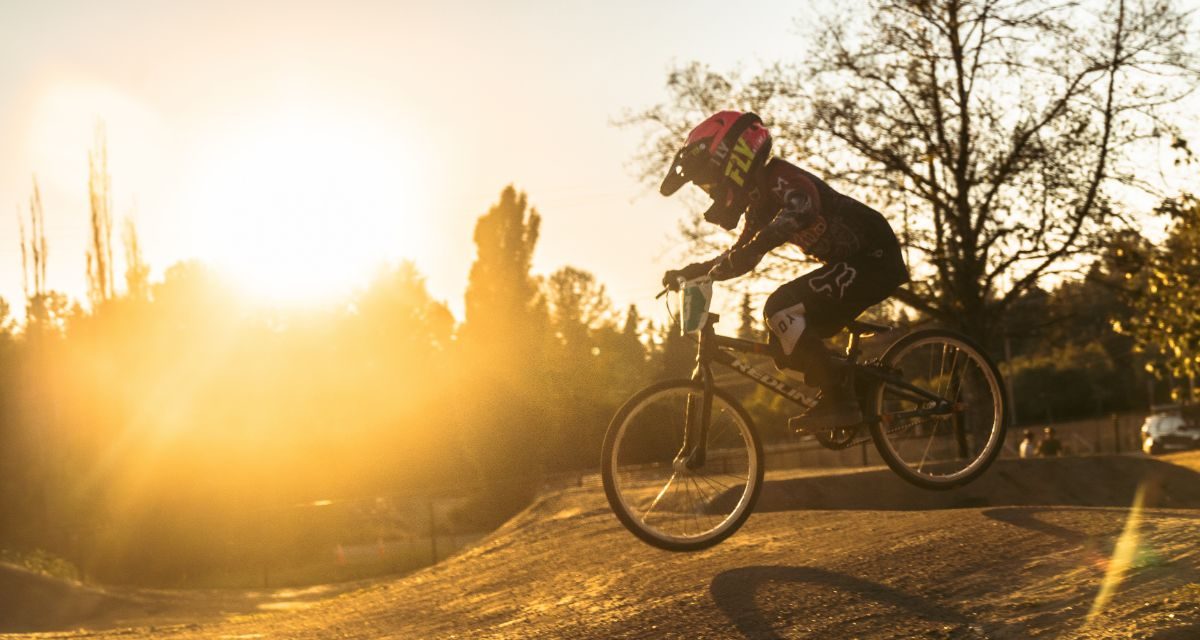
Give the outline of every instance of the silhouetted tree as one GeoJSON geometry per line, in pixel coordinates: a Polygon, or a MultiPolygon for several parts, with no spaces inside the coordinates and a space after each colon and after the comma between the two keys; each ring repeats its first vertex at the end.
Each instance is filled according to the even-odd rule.
{"type": "Polygon", "coordinates": [[[754,311],[749,293],[744,293],[739,311],[740,319],[740,323],[737,335],[740,338],[746,340],[757,340],[761,339],[761,333],[758,327],[757,315],[754,311]]]}
{"type": "Polygon", "coordinates": [[[126,266],[125,278],[128,296],[135,300],[146,300],[149,295],[150,281],[149,283],[150,269],[143,256],[135,222],[131,219],[126,217],[123,229],[122,236],[124,247],[126,266]]]}
{"type": "Polygon", "coordinates": [[[620,332],[617,347],[623,354],[621,360],[629,370],[634,379],[641,381],[646,379],[651,372],[646,366],[648,354],[647,347],[642,341],[644,333],[649,333],[648,328],[643,329],[643,322],[636,305],[632,304],[628,308],[623,327],[620,332]]]}
{"type": "Polygon", "coordinates": [[[669,324],[665,325],[659,332],[660,345],[659,350],[660,377],[669,378],[690,377],[695,365],[697,349],[697,343],[682,334],[680,321],[677,315],[673,315],[669,324]]]}
{"type": "Polygon", "coordinates": [[[480,505],[482,516],[504,517],[522,506],[532,494],[532,479],[538,475],[542,461],[541,437],[547,426],[538,409],[546,382],[543,364],[547,332],[546,306],[530,270],[541,219],[535,210],[529,209],[526,196],[510,186],[501,191],[499,202],[477,221],[474,237],[478,254],[471,269],[465,299],[465,320],[460,333],[460,357],[469,381],[462,386],[470,393],[462,401],[463,449],[471,454],[490,490],[486,505],[480,505]]]}
{"type": "Polygon", "coordinates": [[[597,282],[593,274],[567,265],[559,269],[546,278],[544,288],[552,325],[556,335],[570,353],[576,353],[587,346],[589,331],[609,321],[612,313],[611,306],[603,285],[597,282]]]}
{"type": "Polygon", "coordinates": [[[32,192],[29,204],[29,222],[27,227],[23,217],[18,218],[22,262],[23,290],[26,300],[26,310],[27,324],[34,326],[43,326],[49,324],[50,305],[47,299],[49,292],[47,287],[46,272],[49,252],[45,232],[44,212],[37,180],[35,175],[32,181],[32,192]]]}
{"type": "Polygon", "coordinates": [[[0,297],[0,339],[6,340],[10,338],[14,327],[14,320],[10,317],[11,311],[11,305],[2,297],[0,297]]]}
{"type": "Polygon", "coordinates": [[[465,347],[472,350],[477,363],[487,369],[510,367],[519,358],[535,349],[545,327],[545,308],[535,280],[530,273],[533,252],[537,242],[541,219],[535,210],[527,209],[527,197],[510,186],[502,191],[499,202],[477,221],[474,237],[477,249],[477,258],[471,269],[465,299],[465,316],[462,332],[465,347]]]}
{"type": "MultiPolygon", "coordinates": [[[[1113,188],[1146,187],[1136,142],[1178,135],[1160,109],[1193,91],[1195,58],[1188,40],[1188,15],[1169,0],[1113,0],[1086,6],[1049,0],[875,0],[864,5],[848,5],[841,16],[823,23],[801,63],[779,63],[744,83],[693,62],[669,74],[670,102],[628,117],[628,122],[650,124],[651,132],[640,163],[655,181],[689,127],[715,109],[740,108],[759,112],[778,135],[776,151],[799,158],[822,174],[890,215],[913,263],[915,282],[898,296],[922,313],[981,338],[992,336],[1008,308],[1027,290],[1074,259],[1094,254],[1110,228],[1131,225],[1112,198],[1113,188]]],[[[697,246],[715,238],[697,235],[697,246]]]]}
{"type": "Polygon", "coordinates": [[[103,125],[97,125],[95,147],[88,155],[89,177],[90,231],[90,242],[87,254],[87,275],[89,299],[94,310],[114,296],[114,281],[112,251],[112,215],[111,178],[108,172],[106,143],[103,125]]]}

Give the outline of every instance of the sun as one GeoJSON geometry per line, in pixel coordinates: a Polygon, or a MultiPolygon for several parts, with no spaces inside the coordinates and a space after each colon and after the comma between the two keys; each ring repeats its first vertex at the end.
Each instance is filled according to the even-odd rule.
{"type": "Polygon", "coordinates": [[[412,146],[382,123],[356,118],[344,113],[308,110],[266,113],[239,121],[204,143],[195,156],[186,198],[188,238],[196,255],[221,270],[251,296],[266,302],[314,302],[343,297],[366,282],[379,264],[407,257],[421,264],[430,226],[423,221],[426,205],[417,187],[421,182],[412,146]]]}

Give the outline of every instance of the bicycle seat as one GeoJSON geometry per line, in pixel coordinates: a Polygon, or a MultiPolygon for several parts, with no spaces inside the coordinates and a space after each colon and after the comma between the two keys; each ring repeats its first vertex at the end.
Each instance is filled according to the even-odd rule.
{"type": "Polygon", "coordinates": [[[893,329],[889,326],[856,320],[853,320],[847,325],[847,329],[853,334],[864,336],[869,336],[877,334],[885,333],[893,329]]]}

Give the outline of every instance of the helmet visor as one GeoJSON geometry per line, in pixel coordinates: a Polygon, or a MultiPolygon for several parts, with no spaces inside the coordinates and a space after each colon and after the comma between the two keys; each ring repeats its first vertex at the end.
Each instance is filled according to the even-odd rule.
{"type": "Polygon", "coordinates": [[[670,196],[686,183],[688,180],[684,173],[681,161],[682,151],[680,151],[675,156],[669,169],[660,186],[660,193],[664,196],[670,196]]]}
{"type": "Polygon", "coordinates": [[[670,196],[687,182],[701,180],[708,181],[705,174],[710,173],[706,170],[712,165],[705,141],[698,144],[686,146],[675,155],[665,177],[660,186],[660,193],[665,196],[670,196]]]}

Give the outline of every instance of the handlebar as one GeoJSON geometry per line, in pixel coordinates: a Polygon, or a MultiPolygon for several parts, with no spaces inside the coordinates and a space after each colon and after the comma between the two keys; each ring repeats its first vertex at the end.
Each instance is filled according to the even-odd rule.
{"type": "Polygon", "coordinates": [[[690,279],[690,280],[682,277],[678,277],[674,286],[665,286],[655,297],[656,300],[661,298],[669,292],[682,290],[685,284],[689,282],[699,283],[708,282],[712,282],[711,278],[707,276],[701,276],[701,277],[690,279]]]}

